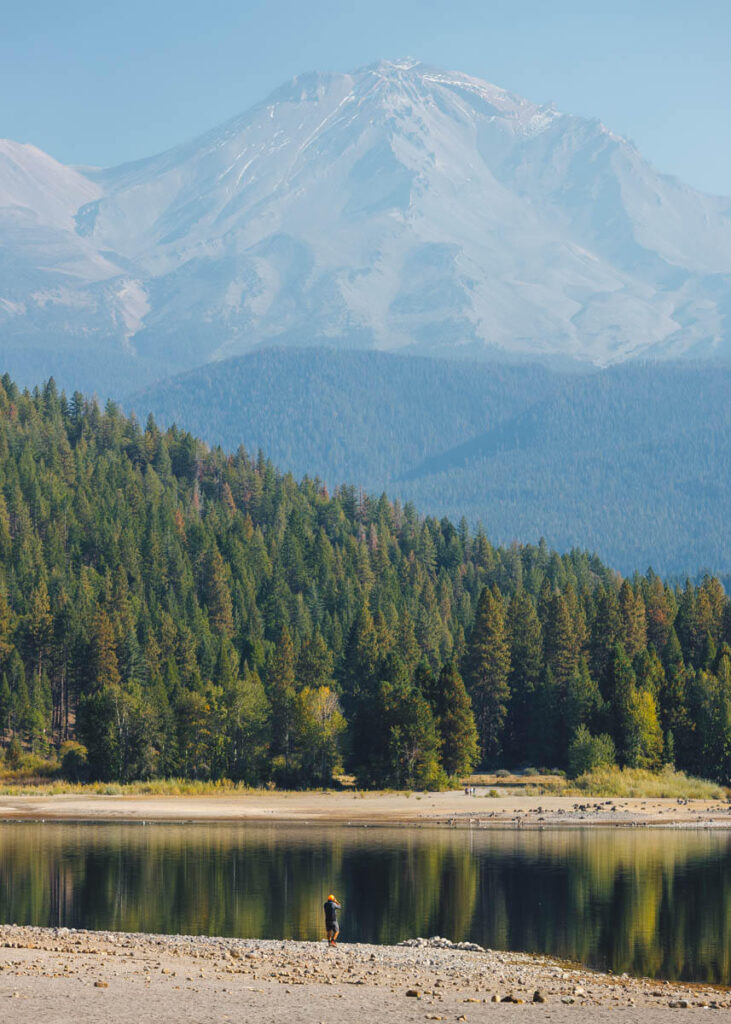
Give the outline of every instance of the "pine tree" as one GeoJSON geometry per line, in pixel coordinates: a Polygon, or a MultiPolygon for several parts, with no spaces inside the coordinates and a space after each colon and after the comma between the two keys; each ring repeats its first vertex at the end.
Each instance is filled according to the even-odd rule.
{"type": "Polygon", "coordinates": [[[121,680],[116,651],[116,645],[113,627],[106,610],[101,608],[95,617],[92,631],[90,673],[92,687],[97,690],[118,686],[121,680]]]}
{"type": "Polygon", "coordinates": [[[349,728],[348,760],[351,770],[362,775],[372,756],[373,733],[378,729],[377,713],[378,673],[380,661],[378,641],[372,616],[367,605],[363,604],[352,627],[346,644],[340,676],[342,693],[342,705],[349,728]]]}
{"type": "Polygon", "coordinates": [[[277,762],[280,781],[287,783],[291,782],[290,775],[293,746],[293,731],[296,723],[297,707],[297,696],[295,686],[295,674],[294,651],[291,637],[286,626],[282,631],[271,659],[267,674],[267,685],[271,711],[272,733],[272,752],[277,762]]]}
{"type": "MultiPolygon", "coordinates": [[[[423,658],[413,673],[413,683],[415,687],[427,701],[434,711],[437,716],[441,713],[438,702],[440,695],[438,677],[433,671],[427,659],[423,658]]],[[[407,675],[409,674],[408,668],[404,663],[404,667],[407,675]]]]}
{"type": "Polygon", "coordinates": [[[590,638],[590,670],[593,678],[597,680],[605,698],[608,698],[609,675],[614,649],[621,635],[621,624],[617,596],[613,588],[600,585],[595,596],[596,610],[590,638]]]}
{"type": "Polygon", "coordinates": [[[636,594],[628,581],[624,580],[620,588],[619,597],[620,639],[630,660],[634,659],[639,653],[645,649],[647,641],[647,631],[645,607],[641,594],[636,594]]]}
{"type": "Polygon", "coordinates": [[[109,781],[119,777],[120,770],[118,745],[115,724],[115,704],[113,691],[108,688],[100,688],[82,697],[79,704],[77,719],[77,729],[79,738],[87,750],[89,776],[93,780],[109,781]]]}
{"type": "Polygon", "coordinates": [[[438,729],[441,739],[441,762],[448,776],[455,777],[470,773],[477,762],[479,753],[477,730],[470,700],[461,677],[454,662],[443,667],[437,681],[434,705],[438,729]]]}
{"type": "Polygon", "coordinates": [[[423,696],[410,682],[403,664],[397,655],[389,654],[381,666],[377,700],[378,732],[372,736],[373,753],[364,766],[365,772],[364,778],[381,786],[424,789],[441,786],[444,778],[439,761],[439,739],[431,709],[423,696]]]}
{"type": "Polygon", "coordinates": [[[211,623],[214,630],[229,637],[233,635],[233,612],[230,591],[227,583],[224,563],[220,552],[216,546],[212,546],[207,555],[206,562],[204,595],[211,623]]]}
{"type": "Polygon", "coordinates": [[[396,641],[396,650],[404,663],[407,672],[412,673],[416,670],[421,654],[417,639],[413,620],[409,612],[405,610],[399,619],[399,626],[396,641]]]}
{"type": "Polygon", "coordinates": [[[5,596],[0,588],[0,667],[4,664],[14,647],[12,639],[13,627],[13,618],[12,613],[5,596]]]}
{"type": "Polygon", "coordinates": [[[12,708],[12,698],[8,678],[6,673],[2,673],[0,680],[0,742],[4,740],[4,735],[9,726],[9,721],[12,708]]]}
{"type": "Polygon", "coordinates": [[[636,677],[624,647],[616,643],[613,655],[610,672],[610,696],[614,738],[620,763],[634,765],[636,758],[636,743],[633,699],[636,689],[636,677]]]}
{"type": "Polygon", "coordinates": [[[18,653],[14,651],[9,661],[9,674],[12,697],[11,716],[11,725],[14,736],[19,733],[27,738],[32,729],[32,712],[30,701],[29,691],[26,680],[25,667],[18,653]]]}
{"type": "Polygon", "coordinates": [[[565,693],[569,681],[578,666],[580,649],[569,613],[566,600],[562,594],[554,594],[549,602],[544,629],[544,657],[546,666],[550,668],[560,692],[565,693]]]}
{"type": "Polygon", "coordinates": [[[50,611],[50,600],[45,580],[41,579],[40,583],[33,591],[31,595],[29,612],[26,621],[26,627],[28,635],[31,660],[34,666],[34,672],[39,680],[45,667],[45,662],[48,652],[51,634],[52,617],[50,611]]]}
{"type": "Polygon", "coordinates": [[[665,671],[661,661],[654,648],[643,650],[636,660],[636,667],[637,685],[639,689],[649,691],[657,703],[665,689],[665,671]]]}
{"type": "Polygon", "coordinates": [[[672,734],[675,754],[674,764],[682,768],[687,767],[691,756],[692,738],[692,725],[688,711],[688,696],[687,692],[688,674],[684,662],[681,648],[675,629],[671,628],[663,656],[665,672],[664,686],[659,696],[659,707],[662,732],[672,734]]]}
{"type": "Polygon", "coordinates": [[[157,755],[156,764],[158,774],[163,777],[169,777],[177,773],[178,756],[175,717],[163,678],[159,673],[155,673],[148,688],[148,712],[153,721],[156,740],[157,755]]]}
{"type": "Polygon", "coordinates": [[[645,588],[645,598],[648,640],[654,647],[656,651],[661,651],[665,648],[674,617],[674,611],[669,596],[661,579],[653,573],[649,572],[649,581],[645,588]]]}
{"type": "Polygon", "coordinates": [[[306,639],[302,645],[296,661],[296,677],[297,685],[301,688],[316,689],[323,686],[333,687],[334,658],[318,628],[311,638],[306,639]]]}
{"type": "Polygon", "coordinates": [[[565,726],[568,736],[573,736],[578,728],[583,724],[590,729],[598,721],[603,703],[598,685],[591,677],[586,659],[582,658],[579,666],[572,675],[568,683],[565,704],[565,726]]]}
{"type": "Polygon", "coordinates": [[[711,743],[707,749],[703,767],[705,773],[708,765],[715,765],[717,769],[716,777],[727,786],[731,784],[731,656],[725,654],[720,660],[715,673],[717,684],[709,717],[711,721],[711,743]]]}
{"type": "Polygon", "coordinates": [[[222,737],[218,727],[217,709],[213,700],[214,692],[210,690],[199,692],[182,690],[179,694],[175,706],[176,732],[176,742],[179,772],[184,777],[193,779],[214,777],[216,745],[222,737]]]}
{"type": "Polygon", "coordinates": [[[686,583],[679,601],[677,615],[674,626],[677,637],[684,655],[684,660],[688,666],[694,665],[697,654],[697,645],[699,634],[697,618],[697,592],[688,579],[686,583]]]}
{"type": "Polygon", "coordinates": [[[541,678],[543,657],[543,643],[541,626],[531,597],[520,587],[515,592],[508,607],[507,622],[511,660],[509,686],[511,694],[506,732],[507,736],[506,750],[516,763],[527,757],[543,725],[536,714],[536,692],[541,678]]]}
{"type": "Polygon", "coordinates": [[[636,677],[624,648],[618,644],[615,648],[611,671],[612,689],[612,709],[616,743],[621,762],[629,767],[656,768],[660,765],[663,752],[663,733],[658,716],[654,697],[650,691],[637,689],[636,677]]]}
{"type": "Polygon", "coordinates": [[[510,695],[508,681],[510,670],[510,654],[502,604],[487,587],[482,590],[478,604],[465,658],[464,675],[466,686],[471,695],[480,742],[482,759],[490,763],[495,762],[499,756],[510,695]]]}

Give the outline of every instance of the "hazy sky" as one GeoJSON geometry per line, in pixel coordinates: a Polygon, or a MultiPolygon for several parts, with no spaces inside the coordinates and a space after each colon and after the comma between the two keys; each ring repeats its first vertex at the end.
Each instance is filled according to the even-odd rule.
{"type": "Polygon", "coordinates": [[[0,0],[0,136],[35,143],[62,161],[108,165],[148,155],[188,139],[252,105],[292,75],[309,70],[346,71],[384,57],[414,56],[433,64],[482,77],[537,102],[554,101],[560,110],[601,118],[612,129],[631,138],[658,167],[706,190],[731,194],[731,0],[450,0],[238,0],[0,0]]]}

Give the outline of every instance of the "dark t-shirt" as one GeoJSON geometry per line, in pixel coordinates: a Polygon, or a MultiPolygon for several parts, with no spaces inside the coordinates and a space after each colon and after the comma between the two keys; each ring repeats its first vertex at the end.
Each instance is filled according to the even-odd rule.
{"type": "Polygon", "coordinates": [[[339,904],[335,901],[329,900],[324,903],[325,921],[328,928],[332,926],[337,926],[337,909],[339,909],[339,904]]]}

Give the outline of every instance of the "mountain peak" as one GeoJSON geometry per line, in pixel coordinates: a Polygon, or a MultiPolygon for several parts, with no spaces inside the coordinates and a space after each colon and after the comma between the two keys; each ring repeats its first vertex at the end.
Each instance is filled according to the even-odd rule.
{"type": "Polygon", "coordinates": [[[703,195],[655,171],[631,145],[595,121],[562,114],[474,76],[433,67],[412,57],[380,61],[347,74],[315,72],[298,76],[243,114],[182,146],[131,165],[81,174],[15,142],[0,146],[0,221],[8,266],[17,266],[0,295],[0,328],[23,354],[41,338],[63,337],[65,347],[104,345],[136,373],[159,376],[265,345],[320,344],[449,356],[535,358],[607,365],[633,358],[731,356],[731,201],[703,195]],[[56,234],[39,236],[38,226],[52,226],[56,234]]]}
{"type": "Polygon", "coordinates": [[[380,59],[369,65],[364,66],[358,71],[377,72],[386,74],[394,72],[407,72],[424,66],[423,62],[419,59],[414,57],[404,57],[391,60],[387,59],[380,59]]]}
{"type": "Polygon", "coordinates": [[[433,98],[435,93],[448,93],[459,94],[470,103],[480,105],[486,103],[492,108],[492,116],[505,116],[535,122],[538,116],[546,123],[558,114],[552,106],[539,106],[488,81],[462,72],[446,70],[423,62],[415,58],[407,57],[394,60],[381,60],[357,70],[352,77],[356,80],[375,77],[384,80],[397,89],[402,88],[411,91],[417,85],[424,98],[433,98]]]}
{"type": "Polygon", "coordinates": [[[96,198],[100,192],[89,180],[74,169],[60,163],[34,145],[0,138],[0,210],[15,210],[39,222],[72,228],[74,212],[84,203],[96,198]]]}

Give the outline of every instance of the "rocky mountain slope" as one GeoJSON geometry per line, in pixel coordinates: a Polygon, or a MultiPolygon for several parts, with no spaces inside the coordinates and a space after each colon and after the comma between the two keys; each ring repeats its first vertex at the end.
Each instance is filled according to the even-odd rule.
{"type": "Polygon", "coordinates": [[[482,80],[398,60],[343,74],[299,76],[252,109],[200,138],[150,159],[108,170],[68,169],[29,145],[0,143],[0,341],[5,369],[34,382],[52,372],[75,385],[117,391],[263,345],[313,344],[478,358],[488,355],[609,365],[631,358],[731,357],[731,200],[704,195],[652,168],[632,145],[600,124],[528,102],[482,80]]]}

